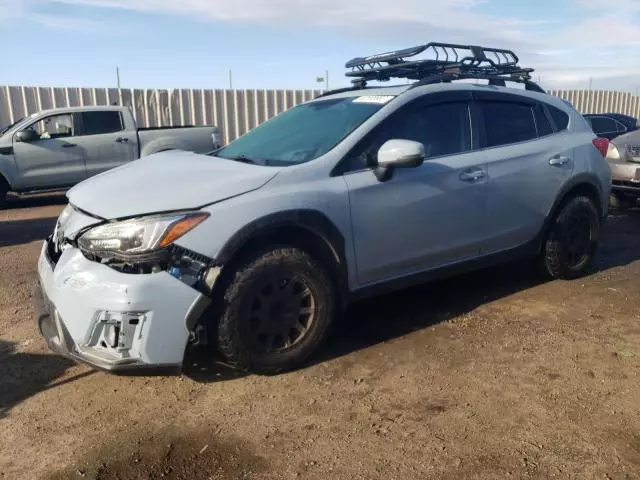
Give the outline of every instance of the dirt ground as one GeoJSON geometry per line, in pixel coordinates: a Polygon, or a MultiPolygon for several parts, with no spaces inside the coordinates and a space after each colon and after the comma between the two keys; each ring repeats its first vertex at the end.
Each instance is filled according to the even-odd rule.
{"type": "Polygon", "coordinates": [[[594,274],[578,281],[541,283],[521,264],[512,264],[353,305],[321,356],[305,369],[278,376],[237,376],[212,361],[195,358],[184,376],[116,376],[95,372],[49,353],[39,337],[31,308],[30,291],[42,238],[49,232],[62,205],[60,198],[17,202],[8,210],[0,211],[0,479],[323,479],[460,479],[519,478],[640,479],[640,211],[609,218],[594,274]]]}

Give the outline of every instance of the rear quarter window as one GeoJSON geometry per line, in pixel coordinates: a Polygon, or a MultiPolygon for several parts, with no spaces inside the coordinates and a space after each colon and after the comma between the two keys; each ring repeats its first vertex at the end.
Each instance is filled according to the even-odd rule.
{"type": "Polygon", "coordinates": [[[546,105],[546,106],[553,121],[555,127],[555,131],[557,132],[565,130],[568,128],[569,118],[568,114],[561,110],[556,107],[550,105],[546,105]]]}
{"type": "Polygon", "coordinates": [[[542,105],[539,104],[534,107],[534,113],[539,137],[544,137],[553,134],[554,132],[553,128],[549,119],[542,105]]]}

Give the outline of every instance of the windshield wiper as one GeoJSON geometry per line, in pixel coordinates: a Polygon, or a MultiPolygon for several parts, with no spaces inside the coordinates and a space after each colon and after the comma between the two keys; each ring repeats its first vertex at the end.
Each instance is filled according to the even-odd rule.
{"type": "Polygon", "coordinates": [[[238,156],[226,157],[219,157],[221,158],[225,158],[231,160],[249,164],[260,165],[266,166],[269,160],[260,158],[254,158],[248,157],[244,155],[236,155],[238,156]]]}

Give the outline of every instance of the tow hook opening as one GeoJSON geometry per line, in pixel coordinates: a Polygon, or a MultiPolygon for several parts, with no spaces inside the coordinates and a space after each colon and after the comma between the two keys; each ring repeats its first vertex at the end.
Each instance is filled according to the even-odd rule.
{"type": "Polygon", "coordinates": [[[141,336],[141,329],[146,317],[146,312],[121,312],[103,311],[99,313],[97,324],[90,343],[115,352],[119,354],[126,354],[132,347],[137,332],[141,336]]]}

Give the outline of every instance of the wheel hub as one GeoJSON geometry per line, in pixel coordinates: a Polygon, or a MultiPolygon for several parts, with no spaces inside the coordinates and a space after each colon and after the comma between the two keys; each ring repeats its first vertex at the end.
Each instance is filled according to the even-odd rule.
{"type": "Polygon", "coordinates": [[[255,349],[262,353],[277,353],[287,349],[300,342],[307,334],[313,322],[315,314],[315,301],[311,291],[303,280],[293,278],[288,278],[264,283],[250,296],[249,323],[249,328],[253,345],[255,349]]]}

